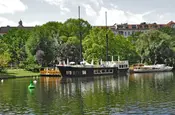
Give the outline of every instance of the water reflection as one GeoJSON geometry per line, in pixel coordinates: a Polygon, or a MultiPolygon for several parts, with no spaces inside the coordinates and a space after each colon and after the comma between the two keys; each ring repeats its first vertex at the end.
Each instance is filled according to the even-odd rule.
{"type": "Polygon", "coordinates": [[[175,85],[174,74],[171,72],[166,72],[162,73],[136,74],[127,75],[111,76],[83,77],[73,78],[50,77],[32,78],[11,79],[7,80],[2,84],[0,84],[0,114],[8,114],[12,113],[17,114],[69,114],[73,115],[88,114],[148,114],[173,114],[175,110],[175,98],[174,100],[175,92],[175,85]],[[35,89],[30,92],[27,88],[31,79],[36,79],[35,89]]]}
{"type": "Polygon", "coordinates": [[[115,76],[106,76],[88,77],[83,77],[71,78],[53,77],[43,77],[40,79],[43,86],[47,91],[54,89],[57,91],[55,92],[60,92],[60,95],[65,96],[65,95],[68,96],[73,95],[75,94],[77,90],[81,90],[81,93],[85,93],[90,92],[93,94],[94,93],[103,91],[106,88],[110,89],[110,91],[115,92],[116,90],[120,91],[122,86],[123,89],[129,87],[129,76],[127,75],[123,76],[119,76],[121,77],[115,76]]]}
{"type": "Polygon", "coordinates": [[[157,85],[166,84],[169,82],[173,81],[174,76],[173,72],[158,72],[156,73],[135,73],[130,75],[130,81],[134,81],[138,83],[140,83],[142,88],[147,85],[143,84],[149,82],[153,83],[152,84],[150,84],[156,88],[159,86],[157,85]]]}
{"type": "Polygon", "coordinates": [[[156,72],[152,73],[135,73],[131,74],[131,77],[129,78],[137,80],[140,79],[144,79],[144,77],[146,77],[158,79],[161,80],[159,79],[163,79],[167,78],[165,79],[169,78],[173,78],[173,74],[174,76],[173,72],[156,72]]]}

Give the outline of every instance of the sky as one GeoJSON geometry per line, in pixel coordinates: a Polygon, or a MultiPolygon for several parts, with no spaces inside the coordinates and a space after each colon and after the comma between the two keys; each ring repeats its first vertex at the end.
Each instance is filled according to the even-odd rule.
{"type": "Polygon", "coordinates": [[[41,25],[50,21],[54,21],[63,22],[70,18],[78,18],[78,6],[80,6],[80,17],[87,21],[94,26],[98,26],[105,25],[105,12],[107,12],[107,25],[121,24],[122,23],[138,24],[142,22],[152,23],[156,22],[157,23],[167,23],[170,21],[175,21],[175,13],[173,13],[175,10],[174,3],[175,5],[175,0],[0,0],[0,26],[17,26],[20,19],[23,21],[23,26],[30,26],[41,25]]]}

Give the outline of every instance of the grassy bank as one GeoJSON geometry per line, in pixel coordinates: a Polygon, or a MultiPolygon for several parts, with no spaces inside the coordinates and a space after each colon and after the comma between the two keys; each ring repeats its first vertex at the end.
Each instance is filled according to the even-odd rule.
{"type": "Polygon", "coordinates": [[[39,73],[31,72],[32,71],[27,71],[23,69],[8,69],[4,72],[1,72],[0,74],[0,78],[11,78],[24,77],[37,76],[39,75],[39,73]]]}

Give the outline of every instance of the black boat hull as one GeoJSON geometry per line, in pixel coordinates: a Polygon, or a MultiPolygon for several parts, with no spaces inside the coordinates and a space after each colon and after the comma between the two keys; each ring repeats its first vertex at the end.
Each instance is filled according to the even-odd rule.
{"type": "Polygon", "coordinates": [[[119,73],[126,73],[128,72],[128,68],[119,70],[117,67],[79,67],[63,66],[59,66],[58,68],[61,73],[61,76],[64,77],[78,77],[82,76],[80,77],[87,76],[97,76],[101,75],[99,76],[104,75],[117,75],[119,73]]]}

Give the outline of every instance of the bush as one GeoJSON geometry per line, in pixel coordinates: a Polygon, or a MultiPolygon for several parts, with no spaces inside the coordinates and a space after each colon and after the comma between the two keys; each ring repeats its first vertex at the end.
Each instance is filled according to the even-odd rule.
{"type": "Polygon", "coordinates": [[[25,66],[25,69],[29,71],[35,72],[39,72],[39,71],[41,67],[42,66],[40,66],[37,64],[29,64],[25,66]]]}
{"type": "Polygon", "coordinates": [[[0,71],[1,73],[6,72],[6,69],[5,68],[0,66],[0,71]]]}

